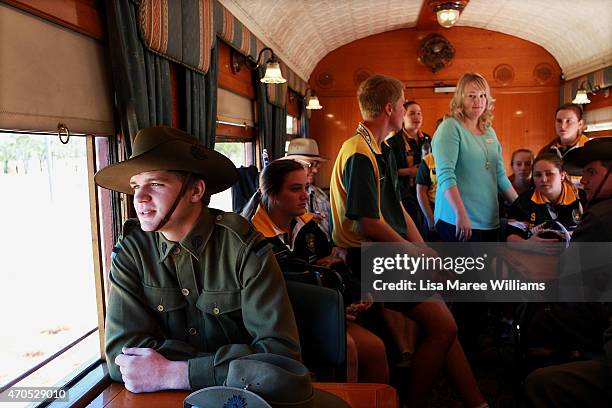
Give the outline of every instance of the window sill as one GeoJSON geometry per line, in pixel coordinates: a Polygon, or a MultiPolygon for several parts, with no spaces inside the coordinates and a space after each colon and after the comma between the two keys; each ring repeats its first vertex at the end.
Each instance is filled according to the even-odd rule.
{"type": "Polygon", "coordinates": [[[83,407],[87,406],[94,407],[100,407],[104,406],[107,386],[111,385],[111,381],[106,364],[103,360],[99,360],[91,366],[89,370],[81,374],[80,378],[75,379],[73,383],[67,388],[68,392],[69,400],[62,402],[57,401],[48,403],[39,404],[38,407],[48,407],[52,408],[67,407],[83,407]],[[98,404],[94,404],[97,400],[98,404]]]}

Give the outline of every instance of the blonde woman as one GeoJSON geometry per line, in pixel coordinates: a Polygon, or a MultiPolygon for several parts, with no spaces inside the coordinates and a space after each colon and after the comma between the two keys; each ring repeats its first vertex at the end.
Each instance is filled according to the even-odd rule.
{"type": "Polygon", "coordinates": [[[459,80],[456,91],[450,103],[450,112],[436,131],[432,143],[436,166],[438,187],[436,196],[434,217],[436,221],[436,229],[444,241],[496,241],[499,227],[498,191],[502,193],[508,202],[513,202],[518,196],[506,175],[502,159],[501,146],[491,125],[493,104],[488,83],[479,73],[466,73],[459,80]]]}

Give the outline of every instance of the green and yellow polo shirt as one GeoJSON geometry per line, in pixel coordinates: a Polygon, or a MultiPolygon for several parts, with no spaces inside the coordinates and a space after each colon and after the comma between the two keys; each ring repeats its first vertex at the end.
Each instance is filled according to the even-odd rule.
{"type": "Polygon", "coordinates": [[[569,183],[564,182],[562,193],[557,203],[552,203],[542,194],[538,190],[528,191],[520,195],[508,212],[507,236],[513,234],[517,235],[524,239],[527,239],[537,232],[539,227],[547,221],[554,220],[558,221],[570,232],[574,230],[578,225],[582,217],[583,209],[581,201],[585,200],[584,193],[577,189],[569,183]]]}
{"type": "Polygon", "coordinates": [[[400,202],[400,195],[396,164],[392,154],[383,155],[371,132],[364,124],[360,123],[354,135],[344,142],[338,154],[332,171],[330,187],[330,196],[333,227],[332,237],[335,244],[344,248],[359,247],[364,242],[369,241],[360,233],[358,219],[362,217],[381,219],[402,236],[407,237],[407,229],[400,202]]]}
{"type": "Polygon", "coordinates": [[[416,185],[424,185],[428,186],[427,194],[430,202],[435,204],[435,197],[437,189],[437,179],[435,167],[435,160],[432,153],[430,153],[423,158],[419,166],[418,172],[416,178],[416,185]]]}

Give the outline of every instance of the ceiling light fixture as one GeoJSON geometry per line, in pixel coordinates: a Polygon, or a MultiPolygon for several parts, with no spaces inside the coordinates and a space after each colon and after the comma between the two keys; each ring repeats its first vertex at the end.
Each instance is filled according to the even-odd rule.
{"type": "Polygon", "coordinates": [[[438,23],[443,27],[449,28],[455,25],[458,21],[461,13],[467,4],[468,0],[429,0],[428,3],[434,13],[436,13],[438,23]]]}
{"type": "Polygon", "coordinates": [[[269,51],[271,55],[269,60],[267,62],[265,74],[260,80],[263,83],[272,83],[276,84],[285,83],[286,79],[282,75],[278,59],[270,47],[265,47],[260,51],[256,61],[251,55],[245,56],[232,49],[231,59],[232,61],[232,72],[235,73],[240,72],[243,66],[250,70],[254,70],[260,67],[263,63],[262,58],[264,52],[269,51]]]}
{"type": "Polygon", "coordinates": [[[591,102],[588,97],[587,92],[595,94],[595,90],[591,82],[587,80],[582,82],[579,87],[577,91],[576,95],[572,103],[577,104],[587,104],[591,102]]]}
{"type": "Polygon", "coordinates": [[[308,102],[306,108],[306,109],[311,110],[318,110],[323,108],[320,103],[318,98],[315,94],[314,90],[310,89],[309,87],[306,91],[307,96],[309,91],[310,91],[310,95],[308,98],[308,102]]]}

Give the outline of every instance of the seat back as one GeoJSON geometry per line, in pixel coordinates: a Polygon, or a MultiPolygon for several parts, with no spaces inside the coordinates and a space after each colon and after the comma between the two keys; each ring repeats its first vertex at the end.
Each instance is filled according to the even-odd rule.
{"type": "Polygon", "coordinates": [[[346,348],[346,334],[344,301],[339,291],[315,285],[291,281],[287,281],[288,294],[293,308],[299,331],[303,362],[315,376],[318,381],[343,381],[345,376],[346,348]]]}

